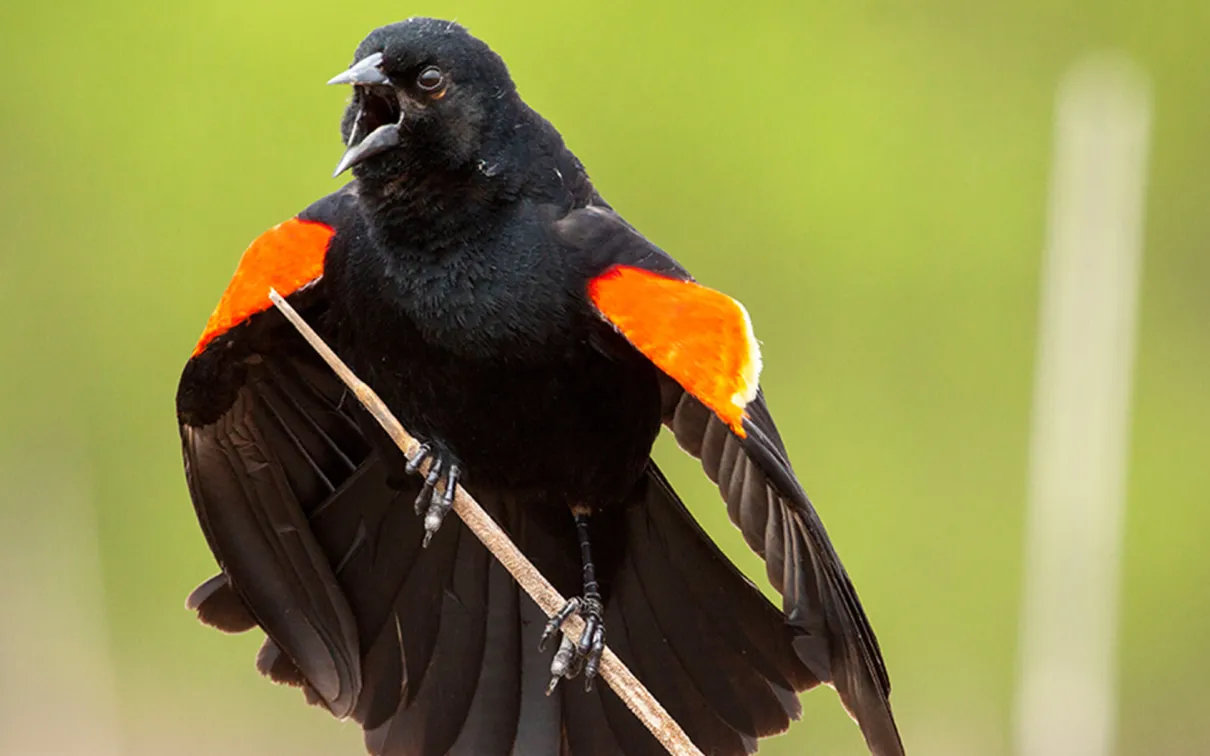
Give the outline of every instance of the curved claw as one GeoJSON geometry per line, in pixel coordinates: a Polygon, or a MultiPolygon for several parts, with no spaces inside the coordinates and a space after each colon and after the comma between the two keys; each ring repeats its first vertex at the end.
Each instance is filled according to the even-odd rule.
{"type": "Polygon", "coordinates": [[[431,494],[430,503],[426,512],[424,522],[425,534],[423,546],[427,547],[433,537],[440,528],[448,512],[452,509],[454,497],[456,492],[460,475],[459,465],[450,463],[446,472],[446,479],[440,497],[434,489],[431,494]]]}
{"type": "Polygon", "coordinates": [[[405,469],[408,474],[416,474],[423,463],[427,459],[432,455],[432,448],[430,444],[426,442],[421,444],[414,455],[407,461],[405,469]]]}
{"type": "Polygon", "coordinates": [[[434,532],[441,526],[446,514],[452,509],[454,498],[458,484],[460,470],[457,464],[450,464],[446,474],[446,479],[440,497],[434,492],[425,519],[425,529],[434,532]]]}
{"type": "Polygon", "coordinates": [[[425,514],[425,547],[431,541],[444,522],[446,516],[454,506],[454,495],[457,490],[457,481],[462,470],[456,464],[450,464],[449,470],[445,474],[445,486],[439,499],[435,490],[431,501],[428,505],[428,510],[425,514]]]}
{"type": "Polygon", "coordinates": [[[563,623],[573,614],[579,611],[581,603],[579,598],[573,597],[566,602],[563,607],[550,618],[546,624],[538,646],[539,651],[545,651],[550,639],[559,631],[563,623]]]}
{"type": "Polygon", "coordinates": [[[603,625],[594,633],[591,646],[586,655],[586,661],[584,670],[586,691],[592,691],[593,682],[599,671],[601,660],[605,646],[605,633],[603,625]]]}
{"type": "Polygon", "coordinates": [[[562,679],[574,677],[574,662],[577,657],[574,643],[565,635],[551,663],[551,679],[547,687],[547,695],[551,694],[562,679]]]}
{"type": "Polygon", "coordinates": [[[422,488],[419,494],[415,500],[414,507],[416,514],[419,515],[426,511],[430,504],[433,497],[436,484],[441,475],[443,466],[443,460],[439,457],[435,457],[430,467],[422,488]]]}
{"type": "Polygon", "coordinates": [[[451,463],[445,474],[445,484],[439,497],[434,489],[425,517],[425,545],[426,549],[444,522],[446,516],[454,506],[454,495],[457,490],[457,480],[461,471],[456,464],[451,463]]]}

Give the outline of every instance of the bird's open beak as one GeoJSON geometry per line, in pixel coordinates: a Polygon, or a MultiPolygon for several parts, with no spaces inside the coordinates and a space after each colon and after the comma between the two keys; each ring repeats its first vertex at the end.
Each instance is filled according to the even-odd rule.
{"type": "Polygon", "coordinates": [[[347,147],[334,172],[334,177],[370,157],[385,151],[399,144],[404,114],[400,99],[381,68],[383,54],[379,52],[365,57],[345,71],[329,80],[328,84],[350,84],[362,89],[356,96],[360,98],[361,104],[349,136],[347,147]]]}

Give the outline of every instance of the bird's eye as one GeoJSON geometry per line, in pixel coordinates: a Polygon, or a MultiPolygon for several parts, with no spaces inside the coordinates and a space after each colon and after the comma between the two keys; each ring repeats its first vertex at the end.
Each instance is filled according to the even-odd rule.
{"type": "Polygon", "coordinates": [[[445,80],[443,72],[437,66],[428,66],[419,73],[416,80],[417,87],[424,92],[431,94],[438,92],[444,87],[445,80]]]}

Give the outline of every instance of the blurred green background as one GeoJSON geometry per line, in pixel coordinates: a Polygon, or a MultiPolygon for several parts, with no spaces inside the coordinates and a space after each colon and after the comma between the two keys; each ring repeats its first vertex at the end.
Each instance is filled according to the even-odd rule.
{"type": "MultiPolygon", "coordinates": [[[[337,124],[347,91],[323,86],[370,28],[412,15],[454,16],[505,56],[526,99],[560,128],[607,198],[645,233],[710,283],[745,301],[765,346],[765,387],[794,460],[863,596],[892,671],[895,710],[912,754],[1009,754],[1022,572],[1028,436],[1055,89],[1062,72],[1082,54],[1107,47],[1131,54],[1152,80],[1154,111],[1122,585],[1118,733],[1120,754],[1210,753],[1210,547],[1210,348],[1210,47],[1210,6],[1203,2],[878,0],[760,3],[375,2],[7,3],[0,10],[0,217],[6,237],[0,255],[0,751],[4,754],[361,754],[360,733],[258,677],[252,664],[259,637],[229,637],[199,626],[183,608],[184,595],[213,570],[184,486],[172,401],[179,372],[247,241],[339,184],[327,176],[341,152],[337,124]]],[[[807,694],[805,719],[761,753],[863,754],[860,736],[827,689],[807,694]]],[[[689,504],[751,574],[760,574],[706,480],[666,444],[660,453],[689,504]]]]}

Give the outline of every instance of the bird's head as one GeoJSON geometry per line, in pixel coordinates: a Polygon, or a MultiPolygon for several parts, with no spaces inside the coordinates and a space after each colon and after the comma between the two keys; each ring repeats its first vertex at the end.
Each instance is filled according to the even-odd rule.
{"type": "Polygon", "coordinates": [[[376,29],[358,46],[351,68],[331,79],[330,84],[353,84],[353,96],[342,121],[342,135],[347,148],[337,167],[336,174],[351,168],[359,179],[393,180],[413,169],[459,169],[482,160],[486,142],[492,138],[491,132],[516,121],[521,105],[505,63],[488,46],[455,23],[425,18],[415,18],[376,29]]]}

